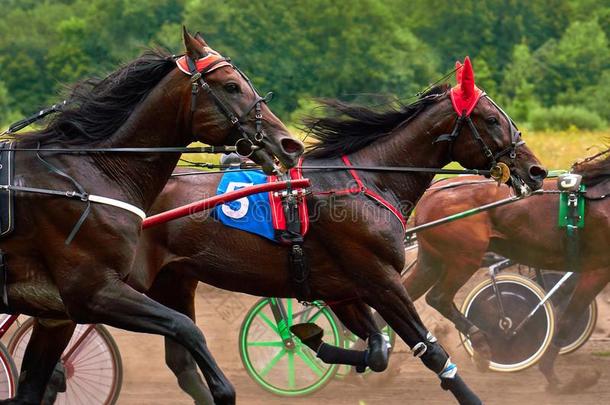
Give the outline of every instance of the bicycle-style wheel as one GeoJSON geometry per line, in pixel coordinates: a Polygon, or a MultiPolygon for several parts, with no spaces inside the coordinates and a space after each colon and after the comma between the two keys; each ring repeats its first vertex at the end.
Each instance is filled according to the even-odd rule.
{"type": "Polygon", "coordinates": [[[4,344],[0,343],[0,400],[11,398],[16,394],[17,383],[18,379],[18,372],[15,364],[4,344]]]}
{"type": "Polygon", "coordinates": [[[306,307],[292,299],[265,298],[258,301],[247,314],[241,326],[239,338],[239,350],[242,362],[249,375],[259,386],[272,393],[283,396],[301,396],[311,394],[320,389],[332,379],[337,369],[336,365],[328,365],[317,359],[314,352],[302,343],[289,329],[294,323],[314,322],[324,330],[324,341],[330,345],[341,346],[341,340],[338,322],[333,314],[328,308],[321,306],[306,307]],[[277,323],[271,309],[273,305],[284,305],[286,318],[277,323]]]}
{"type": "MultiPolygon", "coordinates": [[[[115,404],[118,399],[122,383],[122,363],[118,347],[106,328],[101,325],[96,325],[77,347],[73,348],[74,344],[86,333],[89,325],[77,325],[73,336],[64,353],[73,350],[72,354],[63,362],[66,372],[66,392],[58,394],[55,404],[62,405],[92,404],[108,405],[115,404]]],[[[20,367],[27,344],[31,336],[34,320],[30,318],[16,331],[9,343],[8,348],[16,363],[20,367]]]]}
{"type": "MultiPolygon", "coordinates": [[[[589,306],[584,314],[575,322],[571,326],[567,343],[561,348],[559,353],[563,355],[571,353],[577,350],[588,341],[595,328],[598,314],[595,298],[589,306]]],[[[562,292],[563,286],[551,297],[552,304],[557,308],[557,314],[562,314],[569,301],[572,291],[562,292]]],[[[563,276],[563,273],[551,271],[543,271],[542,274],[545,290],[549,291],[554,285],[558,283],[563,276]]]]}
{"type": "MultiPolygon", "coordinates": [[[[505,372],[513,372],[522,370],[535,364],[541,357],[551,343],[554,331],[554,313],[550,301],[544,302],[527,322],[522,323],[542,300],[545,294],[543,290],[536,284],[524,277],[510,274],[504,274],[496,277],[496,283],[499,293],[495,293],[492,280],[488,279],[477,286],[468,294],[461,308],[462,313],[475,325],[487,334],[491,350],[490,370],[505,372]],[[501,316],[500,303],[503,308],[505,317],[501,316]],[[520,324],[523,326],[517,331],[520,324]]],[[[461,338],[468,353],[473,357],[474,353],[470,340],[461,334],[461,338]]]]}

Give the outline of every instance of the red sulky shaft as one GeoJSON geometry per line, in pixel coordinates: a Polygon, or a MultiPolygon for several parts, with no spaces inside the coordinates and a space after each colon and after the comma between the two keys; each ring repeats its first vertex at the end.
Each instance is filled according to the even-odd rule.
{"type": "Polygon", "coordinates": [[[142,224],[143,229],[196,213],[204,210],[213,208],[219,205],[242,198],[249,195],[266,192],[282,190],[286,189],[289,182],[291,188],[305,188],[311,185],[310,179],[296,179],[289,181],[284,181],[268,183],[247,187],[220,195],[215,196],[189,204],[167,211],[152,216],[145,219],[142,224]]]}

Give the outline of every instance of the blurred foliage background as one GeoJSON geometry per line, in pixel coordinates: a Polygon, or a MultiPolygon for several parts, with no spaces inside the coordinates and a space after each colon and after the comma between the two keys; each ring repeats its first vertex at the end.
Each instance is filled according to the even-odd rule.
{"type": "Polygon", "coordinates": [[[175,53],[181,53],[180,26],[184,23],[193,31],[201,31],[210,45],[232,59],[250,76],[261,91],[273,90],[276,94],[272,107],[284,120],[295,122],[302,113],[311,111],[313,97],[334,97],[371,104],[387,101],[381,94],[408,103],[410,97],[452,69],[455,61],[469,54],[473,60],[478,83],[514,117],[517,122],[535,130],[604,129],[610,121],[610,3],[606,0],[384,0],[278,0],[270,1],[226,0],[0,0],[3,16],[0,20],[0,123],[4,124],[60,100],[63,86],[87,76],[105,74],[150,46],[163,46],[175,53]]]}

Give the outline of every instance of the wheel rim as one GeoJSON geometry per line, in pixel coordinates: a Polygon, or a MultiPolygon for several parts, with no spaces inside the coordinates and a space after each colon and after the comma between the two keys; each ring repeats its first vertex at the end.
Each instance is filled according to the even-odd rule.
{"type": "MultiPolygon", "coordinates": [[[[66,370],[66,392],[58,394],[55,404],[59,405],[96,404],[106,405],[114,403],[117,399],[121,376],[116,364],[118,354],[115,349],[98,330],[96,326],[63,364],[66,370]]],[[[25,349],[32,333],[32,322],[26,322],[11,341],[9,345],[10,352],[16,364],[20,369],[25,349]]],[[[77,325],[66,350],[70,350],[74,344],[85,332],[89,325],[77,325]]]]}
{"type": "MultiPolygon", "coordinates": [[[[594,330],[597,318],[597,307],[594,299],[587,309],[585,313],[574,322],[571,325],[566,344],[562,346],[559,353],[563,355],[574,352],[587,342],[594,330]]],[[[567,296],[559,294],[564,287],[563,286],[550,298],[557,309],[557,313],[563,314],[566,307],[570,300],[571,293],[567,296]]],[[[542,275],[547,291],[560,281],[563,275],[563,273],[545,271],[542,275]]]]}
{"type": "MultiPolygon", "coordinates": [[[[491,370],[509,372],[522,370],[536,363],[545,352],[552,340],[554,324],[553,310],[549,302],[545,303],[515,336],[509,338],[504,328],[512,329],[517,327],[521,322],[542,299],[544,295],[540,288],[530,281],[522,277],[510,275],[501,275],[496,278],[496,283],[501,293],[503,305],[508,319],[502,323],[499,314],[496,296],[493,291],[491,280],[487,280],[474,289],[464,303],[462,311],[467,318],[487,334],[492,354],[490,365],[491,370]]],[[[470,340],[462,337],[466,349],[472,357],[474,353],[470,340]]]]}
{"type": "Polygon", "coordinates": [[[0,400],[11,398],[16,394],[16,383],[17,373],[13,363],[12,363],[9,355],[4,347],[0,342],[1,347],[0,348],[0,400]]]}
{"type": "Polygon", "coordinates": [[[293,347],[286,347],[280,336],[294,323],[301,322],[314,322],[324,330],[324,341],[329,344],[340,345],[339,330],[332,314],[327,308],[305,307],[291,299],[282,300],[286,308],[287,324],[276,325],[275,321],[269,305],[271,299],[262,299],[248,313],[242,325],[240,333],[240,353],[243,365],[252,379],[263,388],[275,394],[285,396],[298,396],[310,394],[321,388],[333,377],[337,366],[326,364],[320,361],[311,350],[301,343],[297,337],[292,334],[293,347]]]}

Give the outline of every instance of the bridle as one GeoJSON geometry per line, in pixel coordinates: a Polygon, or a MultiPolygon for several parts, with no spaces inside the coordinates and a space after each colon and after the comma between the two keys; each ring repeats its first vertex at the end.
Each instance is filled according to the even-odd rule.
{"type": "Polygon", "coordinates": [[[448,156],[451,162],[454,160],[452,155],[453,151],[453,144],[460,134],[462,129],[466,124],[469,128],[472,136],[479,146],[483,154],[489,163],[489,167],[493,172],[495,168],[499,168],[498,163],[499,159],[507,155],[510,159],[512,164],[516,157],[518,147],[525,144],[521,137],[521,133],[517,128],[515,124],[505,111],[496,104],[485,92],[481,92],[478,98],[469,110],[463,110],[458,116],[452,131],[450,134],[441,134],[433,143],[444,142],[449,142],[448,149],[448,156]],[[471,112],[481,99],[486,97],[491,103],[509,123],[511,144],[503,149],[494,154],[491,149],[480,135],[470,116],[471,112]]]}
{"type": "Polygon", "coordinates": [[[224,57],[215,51],[206,47],[207,54],[202,58],[195,60],[187,55],[176,58],[176,63],[181,71],[191,76],[191,96],[190,117],[191,123],[196,109],[197,97],[200,89],[210,96],[218,108],[229,121],[232,127],[238,131],[240,138],[235,142],[236,151],[240,156],[247,157],[251,156],[253,152],[263,146],[263,141],[265,137],[265,133],[262,127],[263,118],[261,104],[270,101],[273,93],[269,93],[264,97],[260,96],[249,78],[238,68],[232,63],[230,58],[224,57]],[[236,114],[232,107],[222,101],[205,80],[206,75],[223,66],[232,66],[248,84],[255,96],[254,100],[241,115],[236,114]],[[243,125],[253,109],[255,113],[255,133],[248,132],[243,125]]]}

